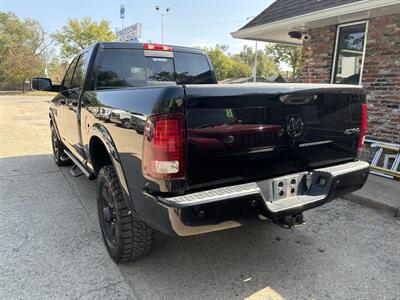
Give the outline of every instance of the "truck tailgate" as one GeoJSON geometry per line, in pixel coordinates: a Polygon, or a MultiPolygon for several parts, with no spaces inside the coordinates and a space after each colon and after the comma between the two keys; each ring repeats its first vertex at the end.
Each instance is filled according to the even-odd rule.
{"type": "Polygon", "coordinates": [[[188,149],[188,188],[192,189],[207,186],[258,179],[351,161],[356,159],[362,115],[362,105],[365,101],[365,95],[361,87],[344,85],[286,84],[247,84],[243,85],[189,85],[185,86],[186,98],[186,118],[188,149]]]}

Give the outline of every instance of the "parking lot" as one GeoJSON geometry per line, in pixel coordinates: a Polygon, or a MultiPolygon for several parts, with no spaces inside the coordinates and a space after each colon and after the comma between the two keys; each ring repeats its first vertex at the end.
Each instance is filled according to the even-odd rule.
{"type": "Polygon", "coordinates": [[[269,299],[276,299],[277,294],[286,299],[400,299],[400,221],[386,214],[340,199],[305,214],[307,224],[290,231],[268,223],[198,236],[181,238],[157,234],[154,250],[147,256],[135,262],[117,265],[109,258],[102,241],[97,218],[95,195],[95,181],[88,181],[84,176],[76,178],[70,175],[70,167],[58,168],[52,160],[48,114],[48,102],[51,96],[0,96],[0,179],[0,299],[230,299],[244,299],[266,288],[274,292],[269,299]]]}

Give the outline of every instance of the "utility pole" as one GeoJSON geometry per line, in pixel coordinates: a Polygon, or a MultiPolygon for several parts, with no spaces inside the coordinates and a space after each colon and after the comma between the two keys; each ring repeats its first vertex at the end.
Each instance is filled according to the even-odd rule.
{"type": "Polygon", "coordinates": [[[169,13],[170,9],[169,7],[167,8],[166,8],[165,12],[160,12],[160,7],[157,5],[155,8],[158,14],[159,13],[161,16],[161,42],[163,45],[164,41],[164,16],[166,19],[166,15],[169,13]]]}
{"type": "Polygon", "coordinates": [[[255,58],[254,62],[253,75],[253,82],[257,82],[257,41],[255,41],[255,58]]]}
{"type": "Polygon", "coordinates": [[[124,29],[124,25],[125,13],[125,5],[120,5],[120,16],[122,23],[122,29],[124,29]]]}
{"type": "Polygon", "coordinates": [[[45,68],[44,70],[46,79],[47,78],[49,78],[48,71],[48,60],[47,53],[47,49],[44,49],[43,54],[45,62],[45,68]]]}
{"type": "MultiPolygon", "coordinates": [[[[256,39],[255,44],[255,56],[253,70],[253,82],[257,82],[257,45],[258,41],[256,39]]],[[[246,21],[250,19],[254,19],[255,17],[256,16],[251,16],[246,18],[246,21]]]]}

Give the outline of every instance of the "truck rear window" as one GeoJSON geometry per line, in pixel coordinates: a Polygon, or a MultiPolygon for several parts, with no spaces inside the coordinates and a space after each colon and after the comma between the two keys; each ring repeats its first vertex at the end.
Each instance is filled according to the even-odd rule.
{"type": "Polygon", "coordinates": [[[126,87],[137,87],[148,86],[151,81],[173,81],[179,84],[205,84],[214,83],[208,61],[204,55],[180,52],[174,52],[174,58],[153,57],[145,56],[143,50],[123,49],[106,49],[102,52],[96,83],[97,89],[117,88],[126,87]]]}
{"type": "Polygon", "coordinates": [[[211,72],[209,64],[205,56],[200,54],[187,53],[181,52],[174,52],[175,72],[176,79],[175,79],[178,84],[210,84],[214,83],[211,72]]]}

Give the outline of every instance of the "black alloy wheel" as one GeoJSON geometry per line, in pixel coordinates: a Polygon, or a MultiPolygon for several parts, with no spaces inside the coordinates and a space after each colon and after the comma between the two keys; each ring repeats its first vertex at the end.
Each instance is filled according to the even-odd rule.
{"type": "Polygon", "coordinates": [[[146,254],[151,250],[154,238],[154,229],[150,227],[147,223],[139,219],[135,211],[130,210],[122,193],[122,189],[114,168],[111,164],[101,168],[97,178],[97,197],[98,213],[103,239],[109,254],[114,261],[118,263],[133,260],[146,254]]]}
{"type": "Polygon", "coordinates": [[[107,183],[103,185],[101,192],[101,198],[103,199],[102,208],[102,217],[100,220],[104,229],[104,233],[106,237],[105,240],[110,248],[116,247],[118,238],[118,232],[116,226],[116,214],[110,189],[107,183]]]}

